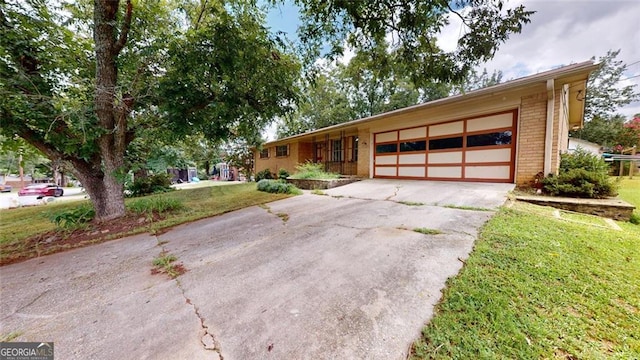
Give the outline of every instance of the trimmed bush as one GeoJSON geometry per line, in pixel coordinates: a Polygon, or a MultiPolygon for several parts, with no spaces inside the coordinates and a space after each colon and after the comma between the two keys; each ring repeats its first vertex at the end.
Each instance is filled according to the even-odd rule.
{"type": "Polygon", "coordinates": [[[171,186],[171,182],[170,178],[168,174],[156,174],[146,177],[140,177],[135,179],[134,182],[127,186],[128,193],[127,196],[133,197],[137,197],[151,194],[168,192],[174,190],[171,186]]]}
{"type": "Polygon", "coordinates": [[[273,173],[271,173],[270,169],[266,169],[256,173],[255,180],[258,182],[264,179],[274,179],[274,177],[273,173]]]}
{"type": "Polygon", "coordinates": [[[257,190],[270,193],[277,193],[292,194],[297,195],[303,193],[299,189],[292,184],[277,180],[264,179],[257,182],[257,190]]]}
{"type": "Polygon", "coordinates": [[[290,175],[288,171],[286,169],[282,168],[281,168],[278,173],[278,179],[285,179],[289,177],[290,175]]]}
{"type": "Polygon", "coordinates": [[[577,149],[573,154],[562,154],[558,176],[550,175],[543,179],[544,190],[552,195],[559,196],[577,197],[586,198],[603,198],[617,195],[617,190],[618,184],[610,179],[608,174],[609,168],[602,158],[596,155],[591,154],[581,149],[577,149]]]}
{"type": "Polygon", "coordinates": [[[336,179],[340,177],[340,174],[325,172],[324,170],[324,166],[319,163],[306,162],[306,163],[296,166],[297,172],[291,177],[295,179],[336,179]]]}

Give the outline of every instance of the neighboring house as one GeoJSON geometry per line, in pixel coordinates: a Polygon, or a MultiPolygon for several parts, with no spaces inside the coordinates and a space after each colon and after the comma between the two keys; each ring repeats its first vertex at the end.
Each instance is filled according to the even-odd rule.
{"type": "Polygon", "coordinates": [[[560,153],[568,151],[568,131],[583,126],[584,100],[587,79],[590,73],[599,67],[588,61],[563,67],[470,92],[348,122],[285,138],[264,144],[261,151],[255,150],[255,170],[260,171],[269,168],[273,173],[283,168],[294,174],[296,164],[308,161],[323,163],[328,171],[368,178],[388,178],[498,182],[529,184],[539,172],[546,174],[558,171],[560,153]]]}
{"type": "Polygon", "coordinates": [[[568,148],[568,152],[570,153],[574,152],[577,148],[581,148],[586,151],[590,153],[598,156],[602,154],[602,147],[601,145],[584,140],[575,138],[569,138],[568,148]]]}

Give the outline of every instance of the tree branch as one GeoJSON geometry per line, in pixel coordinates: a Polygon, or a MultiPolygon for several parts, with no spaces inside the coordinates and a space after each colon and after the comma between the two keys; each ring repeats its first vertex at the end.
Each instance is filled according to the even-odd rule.
{"type": "Polygon", "coordinates": [[[467,19],[461,14],[452,8],[449,3],[447,3],[447,7],[449,10],[450,11],[458,16],[467,27],[471,27],[470,26],[467,22],[467,19]]]}
{"type": "Polygon", "coordinates": [[[118,40],[114,46],[114,54],[118,54],[126,44],[131,24],[132,16],[132,12],[133,6],[131,0],[127,0],[126,11],[123,24],[118,40]]]}

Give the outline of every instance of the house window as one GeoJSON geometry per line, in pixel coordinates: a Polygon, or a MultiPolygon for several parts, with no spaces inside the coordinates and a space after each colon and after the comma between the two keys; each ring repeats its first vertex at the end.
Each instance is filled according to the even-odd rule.
{"type": "Polygon", "coordinates": [[[332,140],[332,154],[331,161],[334,162],[341,162],[343,159],[343,157],[342,140],[332,140]]]}
{"type": "Polygon", "coordinates": [[[260,159],[264,159],[269,158],[269,152],[268,148],[265,148],[260,151],[260,159]]]}
{"type": "Polygon", "coordinates": [[[449,149],[462,148],[463,140],[463,136],[458,137],[444,138],[439,139],[435,139],[429,140],[429,150],[436,150],[449,149]]]}
{"type": "Polygon", "coordinates": [[[352,151],[352,161],[357,162],[358,160],[358,148],[359,140],[357,136],[353,136],[355,137],[352,137],[352,142],[353,146],[352,151]]]}
{"type": "Polygon", "coordinates": [[[276,157],[283,157],[288,156],[288,145],[283,145],[279,146],[276,146],[276,157]]]}
{"type": "Polygon", "coordinates": [[[314,162],[322,162],[324,159],[324,154],[325,144],[323,143],[315,143],[315,155],[314,162]]]}

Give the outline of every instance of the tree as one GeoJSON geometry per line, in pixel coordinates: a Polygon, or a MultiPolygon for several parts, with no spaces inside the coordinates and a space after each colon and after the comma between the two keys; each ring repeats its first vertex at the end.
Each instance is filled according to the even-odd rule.
{"type": "Polygon", "coordinates": [[[272,118],[288,112],[296,96],[294,83],[299,71],[297,63],[262,26],[263,16],[253,2],[240,0],[234,3],[210,2],[139,2],[112,0],[79,1],[72,6],[45,0],[2,2],[0,10],[1,37],[0,44],[0,114],[2,118],[2,132],[8,136],[16,134],[52,159],[70,163],[77,178],[82,182],[94,205],[98,222],[114,219],[125,214],[123,190],[124,176],[128,170],[126,156],[129,146],[139,133],[149,129],[161,130],[175,138],[198,132],[215,139],[255,132],[272,118]]]}
{"type": "Polygon", "coordinates": [[[463,0],[447,1],[383,0],[374,1],[362,0],[349,1],[333,0],[294,0],[301,9],[303,23],[298,32],[310,60],[315,59],[322,49],[329,45],[328,57],[335,57],[342,54],[345,44],[356,52],[369,52],[380,47],[392,50],[378,54],[377,63],[390,67],[400,67],[410,76],[415,86],[420,87],[433,81],[446,83],[460,81],[474,65],[491,59],[499,47],[511,34],[520,32],[533,12],[527,10],[521,5],[511,9],[505,9],[503,0],[463,0]],[[466,33],[459,39],[456,50],[446,52],[436,46],[437,36],[449,22],[449,16],[455,16],[462,20],[466,33]]]}
{"type": "MultiPolygon", "coordinates": [[[[610,49],[606,55],[599,58],[600,68],[595,71],[590,75],[587,86],[585,109],[585,121],[588,122],[596,117],[605,118],[613,116],[619,108],[632,102],[640,98],[640,93],[636,92],[635,85],[619,86],[627,67],[621,60],[616,60],[621,50],[614,51],[610,49]]],[[[596,60],[594,55],[591,60],[596,60]]]]}
{"type": "Polygon", "coordinates": [[[480,75],[475,69],[471,69],[465,78],[459,83],[454,86],[454,92],[457,94],[463,94],[470,91],[476,90],[495,85],[502,83],[503,73],[499,70],[494,70],[490,76],[486,68],[485,67],[480,75]]]}
{"type": "Polygon", "coordinates": [[[619,108],[640,98],[640,93],[636,92],[635,85],[619,86],[628,65],[616,59],[621,50],[614,51],[609,50],[606,55],[597,59],[601,64],[600,68],[593,72],[588,80],[585,107],[585,122],[583,128],[571,132],[571,136],[600,144],[607,148],[612,149],[617,146],[624,147],[633,146],[637,142],[633,129],[625,125],[626,121],[625,117],[615,113],[619,108]]]}

